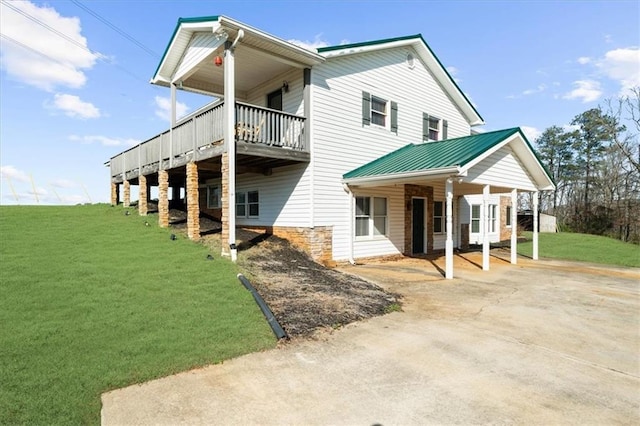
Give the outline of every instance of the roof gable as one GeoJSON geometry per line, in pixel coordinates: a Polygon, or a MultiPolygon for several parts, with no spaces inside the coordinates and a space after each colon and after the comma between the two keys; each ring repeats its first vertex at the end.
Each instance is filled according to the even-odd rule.
{"type": "Polygon", "coordinates": [[[484,124],[484,120],[476,109],[454,80],[438,58],[425,41],[421,34],[406,36],[365,42],[318,48],[317,50],[319,54],[329,59],[333,57],[340,57],[355,54],[384,49],[411,46],[416,51],[431,73],[435,76],[436,80],[460,110],[468,121],[471,126],[484,124]]]}

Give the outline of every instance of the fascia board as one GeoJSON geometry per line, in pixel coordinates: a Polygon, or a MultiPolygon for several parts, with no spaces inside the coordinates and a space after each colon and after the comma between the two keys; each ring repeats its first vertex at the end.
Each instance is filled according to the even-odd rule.
{"type": "Polygon", "coordinates": [[[457,166],[443,168],[433,169],[391,174],[342,179],[342,183],[353,185],[368,183],[382,182],[397,181],[405,179],[411,179],[424,176],[432,177],[436,175],[443,175],[443,177],[457,176],[463,173],[458,166],[457,166]]]}

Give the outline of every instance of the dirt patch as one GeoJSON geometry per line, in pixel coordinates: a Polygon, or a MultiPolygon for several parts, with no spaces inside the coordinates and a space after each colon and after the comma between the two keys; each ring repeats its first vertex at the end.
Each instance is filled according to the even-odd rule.
{"type": "MultiPolygon", "coordinates": [[[[285,239],[252,231],[239,229],[237,233],[238,245],[238,264],[242,272],[251,282],[266,302],[289,337],[313,337],[344,325],[399,309],[400,303],[400,295],[390,293],[371,283],[360,278],[328,268],[315,262],[304,252],[294,247],[285,239]]],[[[201,242],[211,248],[212,254],[220,253],[221,246],[220,233],[209,233],[205,232],[201,242]]],[[[170,225],[172,230],[186,233],[186,228],[182,222],[170,225]]],[[[201,230],[216,227],[207,222],[207,218],[201,218],[201,230]]],[[[178,212],[172,212],[172,217],[179,218],[178,212]]]]}

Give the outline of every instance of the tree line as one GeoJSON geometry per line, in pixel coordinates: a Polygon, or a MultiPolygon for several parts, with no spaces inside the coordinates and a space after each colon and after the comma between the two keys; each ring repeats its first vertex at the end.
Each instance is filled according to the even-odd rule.
{"type": "Polygon", "coordinates": [[[629,95],[606,101],[604,105],[590,109],[574,117],[569,126],[564,127],[554,126],[548,128],[534,141],[541,160],[556,183],[556,189],[539,194],[540,211],[555,215],[559,230],[610,236],[627,242],[640,243],[640,87],[635,87],[629,95]]]}

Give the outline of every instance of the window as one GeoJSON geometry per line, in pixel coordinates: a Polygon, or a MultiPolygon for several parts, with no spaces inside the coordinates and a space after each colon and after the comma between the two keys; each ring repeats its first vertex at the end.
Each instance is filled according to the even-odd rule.
{"type": "Polygon", "coordinates": [[[471,206],[471,233],[479,233],[480,231],[480,219],[481,205],[476,204],[471,206]]]}
{"type": "Polygon", "coordinates": [[[221,207],[220,188],[217,184],[213,186],[207,186],[207,208],[213,209],[221,207]]]}
{"type": "Polygon", "coordinates": [[[259,217],[259,191],[250,191],[246,192],[236,192],[236,217],[244,217],[255,218],[259,217]]]}
{"type": "Polygon", "coordinates": [[[272,92],[267,95],[267,108],[282,111],[283,109],[283,100],[282,89],[278,89],[272,92]]]}
{"type": "Polygon", "coordinates": [[[387,105],[387,101],[377,97],[373,96],[371,98],[371,123],[381,126],[386,127],[387,105]]]}
{"type": "Polygon", "coordinates": [[[377,96],[373,96],[367,92],[362,92],[362,121],[364,126],[368,126],[372,124],[389,129],[393,132],[397,132],[398,128],[398,106],[396,102],[390,101],[377,96]]]}
{"type": "Polygon", "coordinates": [[[429,117],[428,127],[429,140],[431,140],[435,141],[439,139],[439,128],[440,120],[432,117],[429,117]]]}
{"type": "Polygon", "coordinates": [[[259,195],[258,191],[250,191],[247,193],[248,209],[248,216],[251,217],[258,217],[259,215],[259,195]]]}
{"type": "Polygon", "coordinates": [[[489,232],[491,233],[495,233],[497,228],[496,226],[497,214],[497,205],[493,204],[491,204],[487,207],[489,207],[489,232]]]}
{"type": "Polygon", "coordinates": [[[447,120],[437,118],[426,113],[423,113],[423,141],[431,141],[444,140],[448,138],[448,124],[447,120]]]}
{"type": "Polygon", "coordinates": [[[355,226],[355,233],[356,237],[387,235],[387,199],[380,197],[356,197],[355,226]]]}
{"type": "Polygon", "coordinates": [[[433,233],[444,233],[443,220],[443,201],[434,201],[433,216],[433,233]]]}
{"type": "Polygon", "coordinates": [[[506,227],[511,227],[512,221],[512,216],[511,218],[512,213],[512,209],[511,206],[506,206],[506,227]]]}

